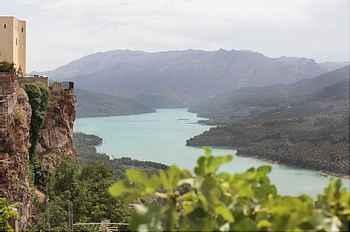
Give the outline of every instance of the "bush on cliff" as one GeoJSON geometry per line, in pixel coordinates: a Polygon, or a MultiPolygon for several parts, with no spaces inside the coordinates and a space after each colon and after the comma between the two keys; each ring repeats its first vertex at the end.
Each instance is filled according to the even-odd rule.
{"type": "Polygon", "coordinates": [[[40,135],[40,131],[43,125],[48,107],[48,100],[49,96],[47,87],[44,86],[39,83],[33,83],[31,84],[26,84],[24,88],[29,98],[29,102],[31,106],[32,112],[31,120],[30,137],[31,146],[29,150],[30,161],[32,166],[34,178],[34,183],[37,184],[40,178],[40,166],[37,159],[36,154],[36,147],[39,141],[40,135]]]}
{"type": "Polygon", "coordinates": [[[16,69],[14,64],[12,63],[4,62],[0,62],[0,72],[12,73],[16,72],[16,69]]]}
{"type": "Polygon", "coordinates": [[[129,221],[131,231],[348,231],[350,220],[350,192],[343,187],[340,180],[333,180],[320,196],[316,200],[307,195],[297,196],[288,196],[280,195],[268,176],[271,170],[271,166],[264,166],[257,168],[251,168],[244,172],[233,174],[225,172],[219,172],[220,166],[231,161],[233,156],[222,156],[216,157],[212,156],[210,150],[206,150],[206,154],[198,159],[194,173],[174,166],[155,175],[149,175],[139,170],[127,170],[127,179],[118,181],[109,188],[111,195],[120,198],[127,204],[133,204],[134,208],[129,221]]]}
{"type": "Polygon", "coordinates": [[[14,205],[12,205],[8,202],[6,198],[0,198],[0,231],[10,231],[8,232],[14,231],[11,225],[10,226],[10,221],[16,219],[17,217],[17,211],[14,205]]]}

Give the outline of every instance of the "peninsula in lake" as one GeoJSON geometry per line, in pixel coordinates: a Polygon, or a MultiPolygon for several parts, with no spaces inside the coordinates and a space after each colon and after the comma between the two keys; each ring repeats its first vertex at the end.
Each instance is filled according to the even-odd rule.
{"type": "Polygon", "coordinates": [[[193,146],[225,146],[237,148],[240,155],[252,156],[257,158],[270,160],[293,166],[307,168],[344,175],[349,175],[350,168],[349,153],[349,82],[350,65],[327,73],[314,78],[299,81],[293,84],[254,88],[246,88],[218,96],[191,108],[191,111],[196,112],[203,116],[210,118],[209,122],[218,126],[188,140],[187,144],[193,146]]]}

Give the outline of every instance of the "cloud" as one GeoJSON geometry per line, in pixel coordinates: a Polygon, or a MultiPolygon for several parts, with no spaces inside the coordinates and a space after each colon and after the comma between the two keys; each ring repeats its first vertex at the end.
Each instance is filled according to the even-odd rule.
{"type": "Polygon", "coordinates": [[[122,48],[153,51],[195,48],[212,50],[221,48],[232,49],[247,49],[259,51],[270,56],[302,56],[314,58],[318,60],[349,60],[349,10],[348,0],[263,0],[160,0],[99,0],[14,0],[1,7],[0,14],[16,14],[18,17],[28,19],[28,39],[30,51],[29,64],[33,70],[51,69],[85,55],[95,52],[122,48]]]}

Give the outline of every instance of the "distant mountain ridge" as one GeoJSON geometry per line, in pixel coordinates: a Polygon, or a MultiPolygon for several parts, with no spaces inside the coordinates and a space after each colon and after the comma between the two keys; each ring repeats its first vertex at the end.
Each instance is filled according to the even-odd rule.
{"type": "Polygon", "coordinates": [[[320,63],[324,69],[325,68],[328,71],[332,71],[346,66],[350,65],[350,61],[345,61],[347,62],[326,62],[320,63]]]}
{"type": "Polygon", "coordinates": [[[206,100],[204,100],[199,104],[191,105],[190,111],[198,113],[202,116],[214,118],[228,118],[237,116],[238,117],[245,117],[249,114],[255,114],[259,111],[263,111],[282,106],[291,105],[295,103],[306,102],[310,103],[316,100],[320,101],[324,98],[341,98],[345,99],[349,97],[349,84],[350,66],[345,66],[345,67],[322,74],[316,77],[298,81],[291,84],[284,84],[261,87],[256,87],[242,88],[236,91],[228,92],[206,100]]]}
{"type": "Polygon", "coordinates": [[[244,87],[250,87],[292,83],[300,80],[317,76],[329,70],[311,59],[289,57],[271,58],[259,53],[250,51],[234,50],[229,51],[221,49],[217,51],[187,50],[181,51],[155,52],[150,53],[141,51],[119,50],[93,54],[74,61],[55,70],[46,73],[50,78],[58,80],[73,80],[79,88],[101,93],[136,99],[140,96],[157,96],[168,100],[161,99],[156,102],[170,102],[176,105],[188,105],[196,103],[206,98],[244,87]]]}

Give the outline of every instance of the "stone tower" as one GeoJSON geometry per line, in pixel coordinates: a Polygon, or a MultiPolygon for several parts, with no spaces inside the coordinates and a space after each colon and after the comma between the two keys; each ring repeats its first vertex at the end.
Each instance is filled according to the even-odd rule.
{"type": "Polygon", "coordinates": [[[12,16],[0,16],[0,62],[6,62],[15,64],[16,69],[20,70],[24,74],[26,74],[26,22],[22,20],[19,20],[12,16]]]}

